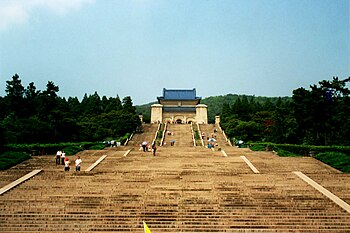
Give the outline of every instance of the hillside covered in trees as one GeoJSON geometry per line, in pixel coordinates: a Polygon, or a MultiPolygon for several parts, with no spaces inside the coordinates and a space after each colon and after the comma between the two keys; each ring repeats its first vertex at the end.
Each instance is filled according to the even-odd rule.
{"type": "Polygon", "coordinates": [[[224,102],[221,113],[222,125],[229,137],[249,141],[265,141],[279,143],[301,144],[314,145],[350,145],[350,92],[346,85],[350,80],[350,78],[341,80],[335,76],[331,81],[327,80],[320,81],[318,84],[311,85],[309,90],[302,87],[294,90],[292,98],[262,99],[246,96],[241,96],[232,102],[224,102]]]}
{"type": "MultiPolygon", "coordinates": [[[[303,87],[294,90],[292,97],[261,97],[232,94],[203,98],[201,102],[208,105],[208,112],[209,122],[213,124],[216,114],[221,115],[221,124],[227,135],[232,139],[237,139],[246,141],[284,143],[315,145],[350,145],[350,92],[347,86],[350,78],[341,80],[335,76],[332,80],[324,80],[312,85],[307,89],[303,87]]],[[[85,94],[81,101],[76,97],[63,98],[58,95],[59,87],[49,80],[45,90],[37,90],[33,82],[26,87],[23,86],[18,75],[14,75],[11,80],[6,81],[6,95],[0,98],[0,145],[12,143],[53,143],[62,142],[101,141],[121,137],[134,131],[140,124],[138,114],[142,113],[146,122],[150,120],[150,107],[152,103],[139,106],[133,106],[132,99],[128,96],[120,100],[119,96],[115,97],[100,97],[97,92],[90,95],[85,94]]]]}
{"type": "Polygon", "coordinates": [[[93,141],[102,141],[111,138],[121,137],[128,133],[132,132],[136,127],[140,125],[140,121],[132,102],[132,98],[128,96],[120,100],[119,96],[106,98],[106,96],[100,97],[97,92],[91,95],[86,94],[80,102],[77,97],[62,98],[58,94],[60,88],[50,81],[47,83],[46,90],[37,90],[33,82],[26,87],[22,85],[20,78],[16,73],[10,81],[6,81],[6,96],[0,98],[0,141],[2,145],[12,143],[47,143],[70,142],[93,141]]]}
{"type": "MultiPolygon", "coordinates": [[[[214,123],[215,115],[221,115],[221,124],[227,135],[234,140],[252,141],[315,145],[350,145],[350,92],[346,85],[350,82],[350,78],[342,80],[335,76],[332,80],[324,80],[316,84],[311,85],[309,89],[302,87],[293,91],[292,97],[258,97],[254,96],[230,94],[222,96],[216,96],[203,98],[201,103],[208,105],[208,117],[209,123],[214,123]]],[[[145,121],[150,121],[150,106],[154,103],[150,103],[141,106],[137,106],[137,112],[143,114],[145,121]]]]}

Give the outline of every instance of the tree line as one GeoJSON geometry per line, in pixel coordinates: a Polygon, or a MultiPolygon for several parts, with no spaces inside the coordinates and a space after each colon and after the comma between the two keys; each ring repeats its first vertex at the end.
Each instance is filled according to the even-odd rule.
{"type": "Polygon", "coordinates": [[[250,96],[238,96],[234,102],[224,102],[222,106],[221,116],[222,126],[229,137],[238,140],[296,144],[319,145],[350,145],[350,91],[346,84],[350,81],[350,77],[342,80],[334,76],[332,80],[325,80],[321,81],[317,84],[311,85],[309,90],[302,87],[293,91],[292,97],[276,98],[272,99],[268,98],[264,100],[258,97],[250,96]]]}
{"type": "Polygon", "coordinates": [[[3,145],[11,143],[50,143],[65,142],[100,141],[120,137],[135,130],[141,123],[139,118],[133,105],[131,97],[127,96],[121,100],[119,96],[106,98],[106,96],[100,97],[97,92],[90,95],[85,94],[81,101],[76,97],[63,98],[58,95],[59,89],[52,81],[47,81],[46,90],[37,90],[33,82],[29,83],[28,87],[24,87],[19,76],[15,74],[12,79],[6,82],[6,95],[0,98],[0,141],[3,145]]]}
{"type": "MultiPolygon", "coordinates": [[[[259,97],[243,95],[230,95],[204,98],[201,102],[208,105],[209,122],[213,123],[216,114],[221,115],[221,124],[227,135],[233,139],[248,141],[316,145],[350,145],[350,92],[347,85],[350,81],[350,77],[342,80],[334,76],[332,80],[323,80],[307,89],[302,87],[293,91],[292,97],[259,97]]],[[[89,95],[85,94],[81,101],[76,97],[63,98],[58,95],[59,89],[52,81],[47,82],[46,90],[37,90],[33,82],[26,87],[23,86],[19,76],[15,74],[12,79],[6,82],[6,95],[0,98],[0,145],[12,143],[50,143],[65,142],[98,141],[120,137],[135,130],[141,123],[135,110],[144,113],[147,122],[151,104],[146,105],[146,110],[141,106],[133,106],[132,99],[128,96],[120,100],[119,96],[115,97],[100,97],[97,92],[89,95]]]]}

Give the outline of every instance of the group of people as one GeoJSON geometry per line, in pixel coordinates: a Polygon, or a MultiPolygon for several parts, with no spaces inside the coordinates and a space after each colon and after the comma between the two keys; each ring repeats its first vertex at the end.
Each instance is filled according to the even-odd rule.
{"type": "Polygon", "coordinates": [[[167,130],[167,135],[172,135],[173,137],[174,133],[174,132],[169,130],[167,130]]]}
{"type": "Polygon", "coordinates": [[[155,141],[150,147],[148,143],[144,142],[140,145],[140,149],[138,150],[143,150],[144,152],[151,151],[153,152],[153,156],[156,156],[156,151],[157,149],[155,141]]]}
{"type": "MultiPolygon", "coordinates": [[[[58,150],[56,154],[56,165],[64,165],[64,171],[69,171],[70,169],[70,162],[68,157],[66,157],[66,153],[63,151],[58,150]]],[[[75,163],[76,171],[80,171],[81,167],[82,160],[81,160],[80,156],[77,156],[75,163]]]]}
{"type": "Polygon", "coordinates": [[[214,129],[214,133],[211,134],[211,135],[208,133],[207,134],[203,132],[202,132],[201,136],[204,141],[206,137],[208,141],[210,138],[214,138],[216,139],[216,135],[215,132],[216,132],[214,129]],[[210,136],[209,138],[209,134],[210,136]]]}
{"type": "Polygon", "coordinates": [[[208,143],[208,148],[215,148],[213,147],[218,146],[218,143],[216,141],[216,136],[217,130],[215,127],[214,132],[215,133],[208,134],[210,133],[205,134],[207,133],[202,132],[201,136],[202,140],[203,140],[207,139],[208,143]]]}

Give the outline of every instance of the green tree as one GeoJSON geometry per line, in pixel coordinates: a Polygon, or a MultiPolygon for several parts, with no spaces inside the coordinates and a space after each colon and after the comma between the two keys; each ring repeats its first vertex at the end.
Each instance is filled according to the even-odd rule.
{"type": "Polygon", "coordinates": [[[280,97],[276,103],[276,107],[274,113],[273,111],[272,120],[273,124],[271,126],[271,135],[270,133],[269,141],[271,141],[277,143],[298,143],[297,139],[296,128],[296,124],[294,116],[292,112],[291,110],[290,112],[291,107],[289,102],[283,102],[281,97],[280,97]]]}
{"type": "Polygon", "coordinates": [[[83,99],[81,103],[81,108],[85,116],[91,116],[89,117],[97,116],[103,112],[103,109],[101,99],[97,92],[96,92],[92,95],[87,96],[87,94],[85,94],[83,99]]]}
{"type": "Polygon", "coordinates": [[[122,103],[123,109],[127,112],[132,114],[136,114],[136,109],[133,105],[132,100],[130,96],[126,96],[125,98],[124,96],[122,103]]]}
{"type": "Polygon", "coordinates": [[[7,94],[5,97],[5,102],[7,105],[8,113],[10,112],[14,112],[14,117],[20,116],[18,117],[24,116],[25,103],[23,98],[24,94],[24,88],[18,75],[19,74],[15,74],[12,78],[12,80],[10,81],[6,81],[6,90],[5,90],[7,94]]]}
{"type": "Polygon", "coordinates": [[[43,119],[43,120],[47,121],[51,119],[53,114],[54,114],[54,111],[57,112],[57,100],[58,102],[57,94],[58,90],[59,92],[59,87],[55,85],[52,81],[49,81],[46,86],[46,90],[40,93],[39,94],[37,98],[38,100],[38,112],[39,118],[43,119]]]}
{"type": "Polygon", "coordinates": [[[275,107],[271,100],[272,99],[266,99],[263,105],[263,109],[266,111],[273,111],[275,107]]]}
{"type": "Polygon", "coordinates": [[[350,77],[340,81],[338,77],[333,77],[333,81],[324,80],[319,82],[319,85],[311,85],[309,90],[305,90],[304,88],[300,88],[293,91],[293,108],[298,130],[298,135],[305,139],[302,141],[307,144],[322,145],[329,145],[337,143],[342,138],[346,136],[349,129],[343,125],[348,125],[348,117],[344,117],[344,113],[347,113],[347,107],[342,103],[346,103],[349,96],[349,91],[345,84],[350,81],[350,77]]]}
{"type": "Polygon", "coordinates": [[[33,82],[31,82],[27,87],[24,92],[24,100],[26,105],[25,114],[27,117],[37,115],[38,95],[39,97],[40,91],[37,91],[35,86],[33,82]]]}
{"type": "Polygon", "coordinates": [[[246,141],[260,141],[261,139],[261,134],[263,130],[261,125],[253,121],[246,122],[244,121],[240,121],[236,127],[234,129],[234,137],[241,140],[246,141]]]}
{"type": "Polygon", "coordinates": [[[81,106],[81,105],[78,98],[76,97],[69,97],[67,101],[67,106],[70,118],[78,119],[80,118],[82,113],[81,106]]]}
{"type": "Polygon", "coordinates": [[[118,111],[122,109],[123,108],[122,103],[118,95],[116,95],[118,96],[114,98],[110,97],[108,100],[105,110],[106,113],[115,110],[113,111],[118,111]]]}
{"type": "Polygon", "coordinates": [[[37,91],[35,86],[33,82],[31,82],[27,87],[24,92],[25,94],[25,98],[28,100],[32,101],[39,95],[40,91],[37,91]]]}
{"type": "Polygon", "coordinates": [[[223,103],[222,110],[222,115],[221,113],[222,119],[224,122],[227,121],[231,116],[232,118],[233,113],[232,109],[228,103],[223,103]]]}
{"type": "Polygon", "coordinates": [[[5,101],[5,98],[4,98],[0,96],[0,121],[6,116],[7,108],[5,101]]]}

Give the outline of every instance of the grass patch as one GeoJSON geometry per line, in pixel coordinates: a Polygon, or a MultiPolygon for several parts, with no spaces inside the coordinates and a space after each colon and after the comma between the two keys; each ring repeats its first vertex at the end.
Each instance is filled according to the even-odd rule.
{"type": "Polygon", "coordinates": [[[323,152],[325,153],[320,153],[315,155],[314,158],[315,158],[343,172],[350,173],[350,156],[348,156],[345,154],[337,152],[323,152]]]}
{"type": "Polygon", "coordinates": [[[255,144],[254,144],[249,147],[249,148],[254,151],[265,151],[266,149],[265,150],[266,146],[265,145],[255,144]]]}
{"type": "Polygon", "coordinates": [[[312,156],[320,161],[329,165],[336,169],[346,173],[350,173],[350,146],[323,146],[301,145],[284,144],[264,143],[250,143],[250,149],[254,151],[264,151],[267,146],[270,151],[276,151],[278,155],[282,157],[305,156],[312,156]]]}
{"type": "Polygon", "coordinates": [[[280,149],[276,149],[278,150],[276,151],[278,156],[285,157],[294,157],[299,156],[301,155],[295,154],[295,153],[280,149]]]}
{"type": "Polygon", "coordinates": [[[8,169],[13,166],[26,160],[32,157],[28,154],[23,152],[17,152],[9,151],[1,154],[0,155],[0,170],[4,170],[8,169]]]}
{"type": "Polygon", "coordinates": [[[93,145],[88,148],[90,150],[102,150],[106,147],[105,146],[104,144],[95,144],[97,145],[93,145]]]}
{"type": "Polygon", "coordinates": [[[67,155],[74,155],[79,152],[83,150],[84,149],[80,146],[67,146],[69,147],[65,147],[63,150],[66,154],[67,155]]]}

